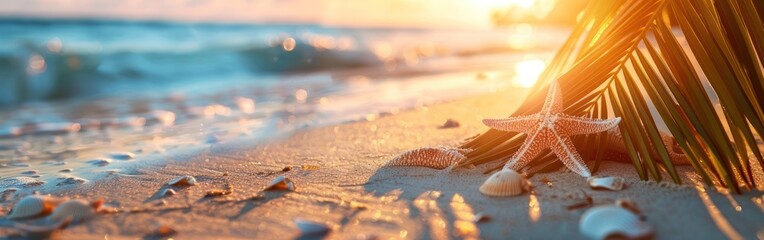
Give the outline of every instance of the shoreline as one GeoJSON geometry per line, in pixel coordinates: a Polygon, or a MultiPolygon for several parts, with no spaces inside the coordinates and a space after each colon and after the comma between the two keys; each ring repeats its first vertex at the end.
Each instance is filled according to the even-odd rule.
{"type": "MultiPolygon", "coordinates": [[[[221,238],[238,239],[273,237],[298,238],[299,232],[292,220],[299,218],[325,223],[332,229],[326,239],[365,239],[522,238],[550,238],[585,239],[578,231],[578,221],[584,209],[567,210],[566,206],[580,202],[584,192],[593,198],[594,205],[612,204],[616,199],[626,197],[636,202],[659,239],[731,238],[737,235],[753,239],[764,233],[762,190],[751,190],[739,195],[722,194],[702,185],[692,185],[692,169],[684,166],[678,171],[687,181],[682,185],[639,180],[630,164],[604,161],[596,175],[616,175],[626,178],[626,189],[616,192],[591,190],[580,176],[563,169],[549,173],[539,173],[530,179],[535,187],[535,193],[505,198],[486,197],[477,190],[487,176],[478,169],[451,172],[421,168],[379,168],[400,152],[424,146],[451,146],[486,129],[479,121],[484,118],[506,116],[522,103],[527,90],[513,89],[420,107],[368,121],[360,121],[299,131],[283,139],[270,139],[265,142],[248,142],[244,139],[203,146],[196,150],[161,154],[162,161],[140,160],[146,163],[123,173],[110,174],[103,179],[56,191],[51,194],[71,198],[104,199],[106,205],[126,212],[99,215],[89,221],[69,227],[55,236],[65,239],[139,238],[147,236],[160,226],[168,226],[178,231],[177,239],[221,238]],[[264,192],[255,200],[242,200],[257,194],[277,176],[282,174],[295,181],[296,192],[264,192]],[[177,188],[175,196],[159,197],[167,181],[181,175],[193,175],[199,182],[196,186],[177,188]],[[207,191],[224,188],[229,183],[235,191],[229,196],[211,198],[203,196],[207,191]],[[465,219],[478,213],[488,214],[492,220],[475,224],[465,219]],[[461,123],[460,128],[438,129],[448,118],[461,123]],[[539,181],[543,176],[551,181],[551,187],[539,181]],[[279,172],[288,166],[293,167],[289,172],[279,172]],[[131,214],[130,209],[148,210],[131,214]],[[227,197],[240,201],[218,201],[227,197]]],[[[15,233],[9,219],[0,219],[0,236],[15,233]]],[[[6,214],[11,202],[2,202],[2,213],[6,214]]],[[[755,176],[760,183],[764,175],[759,171],[755,176]]]]}

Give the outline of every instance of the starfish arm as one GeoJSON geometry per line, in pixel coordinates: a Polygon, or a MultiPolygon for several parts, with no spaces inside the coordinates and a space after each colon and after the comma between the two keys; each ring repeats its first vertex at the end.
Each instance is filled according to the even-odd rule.
{"type": "Polygon", "coordinates": [[[563,111],[562,98],[561,90],[560,90],[558,81],[555,81],[550,84],[547,96],[545,100],[544,104],[542,108],[542,112],[547,113],[558,113],[563,111]]]}
{"type": "Polygon", "coordinates": [[[561,136],[554,130],[552,130],[556,143],[551,149],[555,154],[563,163],[567,167],[574,172],[584,177],[590,177],[591,175],[590,171],[577,151],[576,151],[571,139],[565,136],[561,136]]]}
{"type": "Polygon", "coordinates": [[[565,115],[558,115],[555,125],[557,125],[558,133],[562,136],[568,136],[584,134],[591,134],[595,133],[604,132],[614,128],[621,122],[621,118],[605,119],[595,119],[580,117],[565,115]]]}
{"type": "Polygon", "coordinates": [[[538,129],[534,134],[528,136],[520,147],[515,153],[507,162],[504,167],[506,169],[511,169],[519,172],[521,168],[528,164],[532,160],[541,153],[544,149],[548,148],[548,144],[543,143],[543,139],[548,139],[548,134],[540,133],[542,129],[538,129]]]}
{"type": "Polygon", "coordinates": [[[540,122],[541,118],[538,114],[533,114],[535,115],[531,115],[516,117],[512,117],[505,119],[484,119],[483,122],[485,125],[497,130],[509,132],[520,132],[528,134],[529,133],[537,128],[536,125],[540,122]]]}

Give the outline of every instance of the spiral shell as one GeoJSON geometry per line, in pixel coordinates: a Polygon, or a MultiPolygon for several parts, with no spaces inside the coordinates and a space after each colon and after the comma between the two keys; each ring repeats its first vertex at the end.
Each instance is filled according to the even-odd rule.
{"type": "Polygon", "coordinates": [[[37,195],[29,195],[19,200],[14,206],[9,216],[8,215],[9,219],[17,219],[26,218],[44,215],[48,214],[52,211],[55,206],[53,201],[48,197],[37,195]]]}
{"type": "Polygon", "coordinates": [[[454,164],[464,160],[467,158],[459,151],[460,150],[436,147],[426,147],[407,151],[397,156],[383,166],[415,166],[426,167],[436,169],[444,169],[454,164]]]}
{"type": "Polygon", "coordinates": [[[498,197],[513,196],[521,194],[527,187],[527,181],[524,176],[510,169],[503,169],[500,171],[495,173],[484,182],[479,189],[484,195],[498,197]]]}
{"type": "Polygon", "coordinates": [[[653,231],[652,227],[645,222],[641,220],[639,216],[623,208],[617,206],[609,205],[607,206],[600,206],[591,208],[585,212],[582,216],[579,224],[579,228],[582,234],[590,238],[597,239],[605,239],[609,237],[618,236],[624,237],[630,239],[634,239],[643,238],[652,235],[653,231]]]}
{"type": "Polygon", "coordinates": [[[58,206],[48,218],[51,221],[55,222],[59,222],[69,218],[75,223],[89,219],[95,216],[97,208],[104,202],[101,199],[92,203],[82,199],[74,199],[65,202],[58,206]]]}

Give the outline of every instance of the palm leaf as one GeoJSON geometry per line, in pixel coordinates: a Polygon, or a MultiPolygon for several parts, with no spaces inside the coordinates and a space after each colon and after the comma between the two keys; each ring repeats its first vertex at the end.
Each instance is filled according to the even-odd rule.
{"type": "MultiPolygon", "coordinates": [[[[762,5],[753,0],[712,1],[708,0],[596,0],[590,2],[583,12],[579,22],[531,91],[529,96],[513,116],[530,114],[540,109],[548,84],[555,80],[561,85],[566,114],[602,118],[622,116],[621,131],[634,167],[641,178],[659,181],[666,175],[679,184],[680,179],[669,156],[669,150],[662,144],[658,122],[664,123],[690,161],[691,165],[707,184],[718,184],[736,191],[756,185],[748,156],[753,155],[760,165],[764,163],[756,138],[764,134],[764,64],[764,34],[762,5]]],[[[522,134],[490,130],[464,143],[462,147],[472,149],[463,165],[504,162],[517,149],[524,139],[522,134]]],[[[543,154],[528,167],[530,172],[545,171],[561,166],[553,155],[543,154]]],[[[578,146],[595,146],[604,144],[604,134],[579,137],[573,139],[578,146]]],[[[603,148],[581,148],[584,159],[595,159],[595,172],[603,155],[603,148]]]]}

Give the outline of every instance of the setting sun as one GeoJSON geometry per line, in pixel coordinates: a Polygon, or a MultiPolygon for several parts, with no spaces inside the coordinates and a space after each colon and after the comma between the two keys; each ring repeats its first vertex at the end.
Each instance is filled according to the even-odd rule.
{"type": "Polygon", "coordinates": [[[513,83],[518,86],[525,88],[529,88],[533,86],[536,82],[541,74],[544,70],[546,66],[545,62],[540,59],[533,59],[519,62],[515,64],[515,68],[516,74],[513,80],[513,83]]]}

